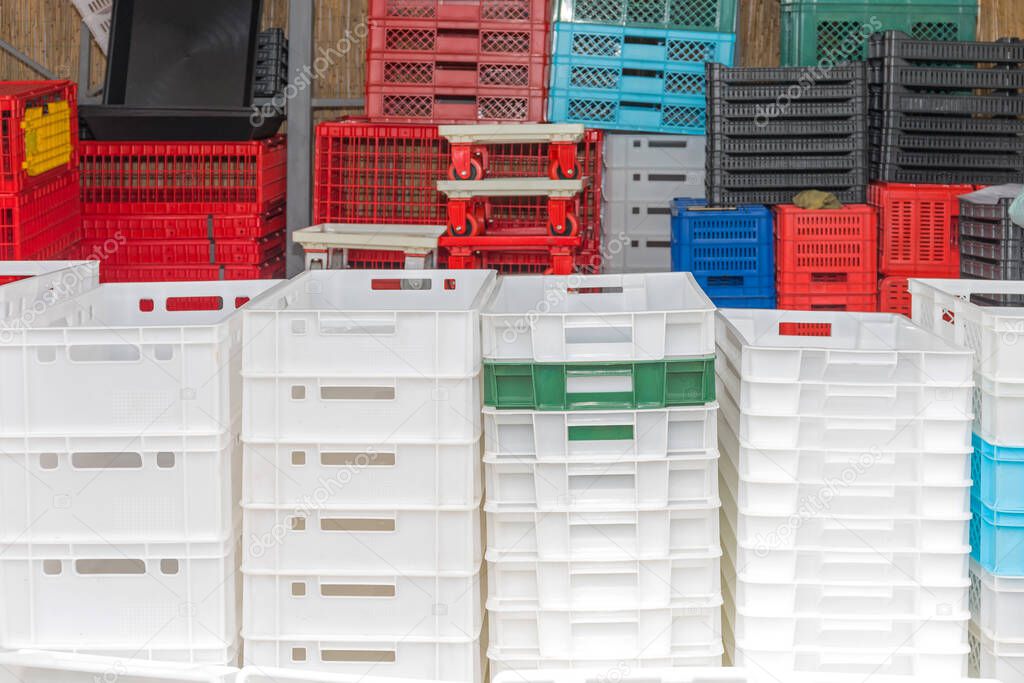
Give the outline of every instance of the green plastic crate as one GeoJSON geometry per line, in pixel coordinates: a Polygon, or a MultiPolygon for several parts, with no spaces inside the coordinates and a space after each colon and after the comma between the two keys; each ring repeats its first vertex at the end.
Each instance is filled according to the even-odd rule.
{"type": "Polygon", "coordinates": [[[581,23],[719,32],[734,33],[738,0],[560,0],[556,20],[581,23]]]}
{"type": "Polygon", "coordinates": [[[655,409],[706,404],[715,400],[714,357],[685,360],[642,362],[545,364],[513,363],[484,363],[484,405],[503,409],[528,409],[546,411],[637,409],[655,409]],[[609,385],[629,379],[629,390],[605,390],[570,391],[568,385],[570,380],[609,385]]]}
{"type": "Polygon", "coordinates": [[[899,30],[918,39],[952,41],[975,41],[978,12],[978,0],[862,0],[858,2],[847,0],[781,0],[781,62],[783,66],[812,66],[830,60],[834,63],[864,59],[867,55],[867,44],[870,33],[886,30],[899,30]]]}

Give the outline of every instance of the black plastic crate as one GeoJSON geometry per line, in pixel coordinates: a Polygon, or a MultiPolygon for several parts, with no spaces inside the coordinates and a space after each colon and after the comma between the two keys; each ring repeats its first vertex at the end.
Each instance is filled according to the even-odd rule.
{"type": "Polygon", "coordinates": [[[933,168],[917,168],[885,163],[873,163],[871,165],[871,179],[889,182],[919,184],[970,184],[993,185],[1020,182],[1023,174],[1019,171],[965,170],[953,170],[933,168]]]}
{"type": "Polygon", "coordinates": [[[760,138],[793,138],[833,136],[843,137],[858,133],[862,128],[845,120],[825,119],[769,119],[762,121],[748,120],[710,119],[708,123],[708,136],[722,136],[760,138]]]}
{"type": "Polygon", "coordinates": [[[707,115],[709,120],[718,119],[753,119],[758,121],[768,119],[858,119],[850,123],[858,127],[866,126],[867,98],[862,96],[840,101],[816,102],[793,100],[789,102],[725,102],[709,98],[707,115]]]}
{"type": "Polygon", "coordinates": [[[1024,261],[990,261],[968,255],[961,254],[961,275],[965,278],[992,280],[1019,280],[1024,279],[1024,261]]]}
{"type": "MultiPolygon", "coordinates": [[[[992,241],[1024,241],[1024,228],[1009,221],[1008,217],[1004,220],[981,220],[964,216],[961,209],[961,215],[959,219],[959,232],[962,239],[974,239],[992,241]]],[[[961,208],[965,204],[961,202],[961,208]]]]}
{"type": "Polygon", "coordinates": [[[1010,307],[1017,308],[1024,307],[1024,294],[994,294],[972,294],[970,298],[970,302],[978,305],[992,307],[1010,307]]]}
{"type": "Polygon", "coordinates": [[[889,111],[882,112],[876,109],[869,113],[870,126],[875,129],[897,130],[909,133],[926,133],[952,135],[1024,135],[1024,119],[1010,119],[978,118],[967,115],[947,115],[937,116],[889,111]]]}
{"type": "Polygon", "coordinates": [[[1002,135],[952,135],[909,132],[900,130],[872,128],[870,138],[872,148],[891,147],[903,149],[926,150],[941,150],[951,152],[974,152],[978,153],[991,152],[1009,152],[1014,151],[1024,153],[1024,136],[1002,135]]]}
{"type": "Polygon", "coordinates": [[[908,91],[897,86],[886,85],[881,87],[870,87],[870,108],[875,110],[942,115],[971,115],[980,114],[998,116],[1024,116],[1024,96],[978,95],[968,94],[960,95],[919,93],[908,91]]]}
{"type": "Polygon", "coordinates": [[[794,155],[784,154],[762,155],[746,155],[720,152],[717,148],[709,153],[709,168],[733,172],[761,172],[765,173],[788,172],[846,172],[859,169],[864,173],[865,165],[865,155],[861,152],[839,155],[835,154],[819,155],[794,155]]]}
{"type": "Polygon", "coordinates": [[[867,202],[867,191],[865,185],[857,185],[843,188],[823,187],[814,184],[797,188],[764,189],[756,190],[729,190],[722,188],[708,188],[707,196],[709,207],[728,207],[746,204],[761,204],[765,205],[790,204],[795,196],[808,189],[818,189],[830,192],[836,196],[839,201],[848,204],[862,204],[867,202]]]}
{"type": "Polygon", "coordinates": [[[831,70],[814,67],[785,67],[781,68],[739,67],[731,68],[718,64],[708,64],[706,68],[708,102],[777,101],[793,102],[798,101],[839,100],[863,97],[866,93],[866,71],[863,64],[838,66],[831,70]]]}
{"type": "Polygon", "coordinates": [[[994,42],[955,42],[933,41],[915,39],[900,31],[887,31],[870,35],[868,50],[869,58],[895,57],[915,61],[965,63],[985,63],[1020,64],[1024,63],[1024,42],[1014,39],[1006,39],[994,42]]]}
{"type": "Polygon", "coordinates": [[[813,86],[828,83],[854,83],[864,81],[865,75],[863,63],[858,62],[826,68],[813,66],[775,67],[729,67],[719,63],[707,63],[706,74],[709,87],[719,84],[728,85],[784,85],[809,83],[813,86]]]}
{"type": "Polygon", "coordinates": [[[867,184],[866,169],[862,166],[845,172],[830,172],[826,173],[807,170],[783,172],[765,170],[757,172],[741,173],[708,168],[705,181],[709,187],[731,190],[746,190],[788,188],[801,188],[797,191],[808,189],[845,188],[867,184]]]}
{"type": "Polygon", "coordinates": [[[1020,240],[983,240],[966,237],[961,239],[960,246],[960,254],[989,261],[1024,261],[1024,243],[1020,240]]]}
{"type": "Polygon", "coordinates": [[[918,168],[942,168],[952,170],[964,170],[968,169],[1010,171],[1024,172],[1024,155],[1012,153],[980,153],[948,152],[935,150],[919,151],[905,150],[892,147],[872,148],[872,162],[918,168]]]}
{"type": "Polygon", "coordinates": [[[865,155],[867,149],[866,136],[862,133],[848,135],[821,137],[783,137],[779,138],[763,137],[738,137],[719,134],[707,133],[707,149],[732,154],[772,155],[777,154],[842,154],[854,152],[865,155]]]}
{"type": "Polygon", "coordinates": [[[1024,69],[984,68],[948,68],[910,64],[900,60],[885,59],[875,61],[870,64],[871,84],[914,89],[961,91],[969,91],[978,89],[989,90],[1014,91],[1024,88],[1024,69]]]}
{"type": "Polygon", "coordinates": [[[962,219],[1013,226],[1009,215],[1009,209],[1013,202],[1024,190],[1024,185],[1016,184],[1001,186],[993,186],[960,198],[960,215],[962,219]]]}

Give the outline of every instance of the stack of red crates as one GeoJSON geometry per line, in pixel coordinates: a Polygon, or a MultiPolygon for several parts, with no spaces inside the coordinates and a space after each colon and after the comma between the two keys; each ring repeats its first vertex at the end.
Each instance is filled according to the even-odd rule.
{"type": "Polygon", "coordinates": [[[285,276],[286,224],[285,212],[287,153],[283,136],[266,140],[245,142],[136,142],[84,141],[81,146],[83,229],[82,257],[99,259],[102,282],[162,281],[277,278],[285,276]]]}
{"type": "MultiPolygon", "coordinates": [[[[435,189],[437,180],[446,179],[452,156],[448,142],[439,136],[437,126],[417,124],[383,124],[354,120],[321,124],[317,129],[314,204],[314,222],[446,225],[448,218],[446,197],[435,189]]],[[[574,256],[576,270],[595,270],[599,268],[599,250],[603,133],[589,129],[577,147],[578,166],[592,181],[579,200],[581,246],[574,256]]],[[[548,235],[547,203],[544,197],[493,198],[485,235],[475,240],[548,235]]],[[[488,169],[492,177],[547,177],[549,165],[547,144],[508,144],[488,146],[488,169]]],[[[510,248],[479,252],[480,266],[508,273],[543,273],[552,269],[552,253],[545,248],[510,248]]],[[[349,253],[349,266],[363,268],[402,268],[405,260],[400,252],[356,250],[349,253]]],[[[447,265],[446,243],[464,244],[468,238],[442,237],[441,263],[447,265]]]]}
{"type": "Polygon", "coordinates": [[[958,236],[959,196],[976,190],[973,185],[937,185],[872,182],[869,186],[869,201],[879,214],[879,248],[880,260],[879,311],[911,315],[911,299],[908,289],[908,277],[959,279],[960,273],[958,236]]]}
{"type": "Polygon", "coordinates": [[[777,308],[787,310],[839,311],[871,312],[877,310],[877,221],[874,209],[867,205],[847,205],[840,209],[807,210],[791,205],[778,205],[773,208],[775,217],[777,277],[777,308]]]}
{"type": "Polygon", "coordinates": [[[81,208],[79,196],[77,86],[69,81],[0,81],[0,260],[60,260],[76,257],[81,234],[81,208]]]}
{"type": "Polygon", "coordinates": [[[366,90],[366,114],[374,121],[442,123],[495,122],[539,122],[544,118],[549,52],[549,31],[548,0],[370,0],[366,90]]]}

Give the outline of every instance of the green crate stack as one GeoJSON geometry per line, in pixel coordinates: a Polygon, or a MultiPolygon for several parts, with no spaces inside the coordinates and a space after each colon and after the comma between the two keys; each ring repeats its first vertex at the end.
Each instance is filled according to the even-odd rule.
{"type": "Polygon", "coordinates": [[[809,66],[866,59],[868,36],[872,33],[887,30],[899,30],[918,39],[953,41],[975,41],[979,9],[978,0],[781,0],[781,65],[786,66],[809,66]]]}

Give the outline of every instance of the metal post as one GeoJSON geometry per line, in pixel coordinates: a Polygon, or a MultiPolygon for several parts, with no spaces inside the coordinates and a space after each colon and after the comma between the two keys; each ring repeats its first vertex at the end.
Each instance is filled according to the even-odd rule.
{"type": "Polygon", "coordinates": [[[288,187],[287,220],[288,236],[291,247],[287,255],[289,276],[301,271],[304,266],[304,254],[301,245],[292,242],[291,237],[294,231],[309,226],[311,221],[313,127],[312,101],[314,85],[311,67],[313,55],[314,17],[313,0],[289,0],[289,67],[291,78],[286,94],[290,97],[287,104],[288,162],[288,187]]]}
{"type": "Polygon", "coordinates": [[[80,24],[79,56],[78,79],[78,94],[79,102],[83,103],[89,100],[89,94],[91,87],[91,34],[88,27],[83,20],[80,24]]]}

